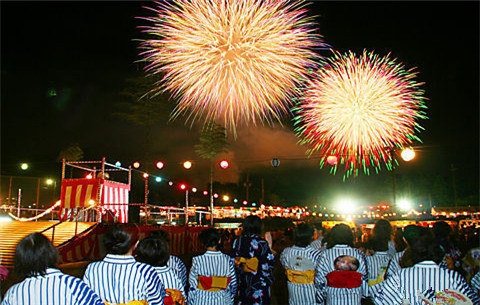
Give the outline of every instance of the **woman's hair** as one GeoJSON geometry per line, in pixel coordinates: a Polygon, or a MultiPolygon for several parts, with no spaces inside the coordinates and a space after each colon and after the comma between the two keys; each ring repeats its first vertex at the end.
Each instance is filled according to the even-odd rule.
{"type": "Polygon", "coordinates": [[[444,221],[438,221],[433,224],[433,231],[437,239],[443,239],[441,238],[447,239],[451,233],[452,231],[452,229],[450,225],[444,221]]]}
{"type": "Polygon", "coordinates": [[[403,239],[403,229],[399,227],[397,227],[394,236],[395,250],[398,252],[400,252],[406,249],[407,245],[405,241],[403,239]]]}
{"type": "Polygon", "coordinates": [[[103,238],[103,243],[106,251],[110,254],[125,255],[131,248],[131,235],[118,226],[114,226],[109,228],[105,234],[103,238]]]}
{"type": "Polygon", "coordinates": [[[148,237],[160,238],[165,239],[168,243],[170,242],[170,238],[168,232],[164,231],[166,230],[158,229],[160,230],[154,230],[149,233],[148,237]]]}
{"type": "Polygon", "coordinates": [[[366,244],[366,248],[372,250],[376,252],[379,251],[388,251],[388,240],[386,240],[383,238],[379,238],[375,236],[373,236],[366,244]]]}
{"type": "Polygon", "coordinates": [[[423,227],[419,227],[417,237],[410,242],[409,260],[412,265],[414,265],[422,261],[431,260],[438,264],[442,259],[444,254],[440,247],[438,242],[435,238],[434,234],[430,229],[423,227]]]}
{"type": "Polygon", "coordinates": [[[39,275],[45,275],[47,268],[55,268],[58,260],[58,252],[51,241],[41,233],[32,233],[21,240],[17,245],[15,254],[14,265],[15,272],[22,280],[28,277],[39,275]]]}
{"type": "Polygon", "coordinates": [[[403,236],[409,245],[418,237],[422,228],[421,226],[413,225],[409,225],[403,228],[403,236]]]}
{"type": "Polygon", "coordinates": [[[339,244],[347,245],[351,247],[355,246],[354,245],[354,236],[349,226],[345,224],[337,224],[332,228],[328,234],[327,244],[327,248],[331,248],[336,245],[339,244]]]}
{"type": "Polygon", "coordinates": [[[136,251],[136,257],[139,262],[145,263],[154,266],[166,266],[170,256],[169,247],[167,243],[164,239],[152,237],[147,237],[139,242],[136,251]]]}
{"type": "Polygon", "coordinates": [[[245,218],[242,226],[243,228],[242,234],[244,235],[249,234],[253,234],[260,235],[262,231],[262,223],[261,219],[257,216],[254,215],[250,215],[245,218]]]}
{"type": "Polygon", "coordinates": [[[199,234],[199,239],[201,243],[207,247],[218,247],[220,239],[219,233],[217,229],[212,228],[208,228],[204,230],[199,234]]]}
{"type": "Polygon", "coordinates": [[[314,233],[314,229],[309,225],[304,223],[299,223],[295,229],[295,245],[300,247],[304,247],[308,246],[311,242],[313,238],[314,233]]]}
{"type": "Polygon", "coordinates": [[[391,239],[392,231],[392,227],[388,220],[383,219],[379,219],[376,223],[374,228],[373,231],[373,236],[378,239],[383,239],[387,240],[387,242],[391,239]]]}

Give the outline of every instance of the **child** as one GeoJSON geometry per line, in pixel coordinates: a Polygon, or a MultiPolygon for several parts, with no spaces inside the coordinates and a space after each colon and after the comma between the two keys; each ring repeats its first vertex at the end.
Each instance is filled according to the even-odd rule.
{"type": "Polygon", "coordinates": [[[315,294],[314,275],[321,253],[319,250],[307,246],[310,244],[314,234],[313,228],[306,224],[299,224],[295,231],[295,245],[284,249],[281,255],[280,260],[286,271],[288,280],[289,302],[290,305],[305,304],[315,304],[315,294]]]}
{"type": "Polygon", "coordinates": [[[193,257],[192,266],[189,277],[190,289],[188,299],[188,304],[193,305],[215,305],[220,304],[233,305],[237,287],[236,277],[234,264],[230,257],[218,251],[219,242],[220,238],[217,229],[209,228],[201,232],[199,236],[200,241],[206,246],[207,250],[203,255],[193,257]]]}
{"type": "MultiPolygon", "coordinates": [[[[167,263],[167,266],[176,273],[177,277],[182,281],[183,288],[187,286],[187,269],[185,265],[179,257],[172,255],[171,254],[167,263]]],[[[164,231],[166,230],[159,230],[151,231],[148,237],[160,238],[165,240],[168,245],[170,244],[170,238],[168,232],[164,231]]]]}
{"type": "Polygon", "coordinates": [[[166,296],[164,301],[165,305],[172,305],[179,304],[184,305],[185,303],[186,296],[184,287],[181,281],[170,267],[166,266],[170,256],[168,245],[164,239],[148,237],[139,242],[137,249],[137,261],[148,264],[154,267],[157,273],[165,287],[167,296],[166,296]]]}

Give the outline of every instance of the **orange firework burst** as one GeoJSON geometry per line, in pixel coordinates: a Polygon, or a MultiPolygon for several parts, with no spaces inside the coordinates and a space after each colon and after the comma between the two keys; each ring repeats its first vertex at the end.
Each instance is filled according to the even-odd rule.
{"type": "Polygon", "coordinates": [[[185,113],[192,122],[201,117],[208,121],[212,119],[223,121],[226,127],[235,130],[236,124],[263,121],[279,120],[282,114],[288,112],[295,86],[306,77],[306,68],[314,66],[313,59],[315,55],[312,49],[323,45],[320,36],[315,34],[312,18],[307,17],[304,1],[270,0],[191,0],[185,1],[175,0],[168,2],[157,2],[158,8],[155,12],[155,17],[145,19],[155,24],[145,28],[145,32],[152,35],[153,39],[143,41],[142,46],[146,50],[141,53],[148,63],[146,70],[155,73],[165,72],[163,80],[158,89],[171,91],[175,97],[179,97],[179,103],[172,114],[173,118],[185,113]]]}
{"type": "Polygon", "coordinates": [[[359,57],[352,53],[344,55],[334,52],[334,58],[325,60],[313,79],[309,83],[308,88],[295,110],[296,114],[295,120],[297,136],[301,138],[301,143],[310,145],[309,154],[319,151],[321,156],[320,166],[324,166],[329,156],[337,156],[341,164],[346,166],[346,176],[358,174],[358,169],[362,168],[367,175],[371,166],[377,171],[384,165],[389,169],[397,163],[391,151],[411,145],[414,140],[421,141],[414,133],[422,129],[416,120],[427,117],[421,109],[425,109],[423,91],[418,87],[422,84],[414,81],[416,74],[410,70],[406,71],[402,65],[387,57],[381,57],[365,52],[359,57]]]}

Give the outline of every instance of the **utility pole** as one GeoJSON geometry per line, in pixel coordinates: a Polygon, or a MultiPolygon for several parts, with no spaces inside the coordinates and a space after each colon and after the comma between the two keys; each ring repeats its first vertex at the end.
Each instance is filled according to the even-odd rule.
{"type": "Polygon", "coordinates": [[[188,194],[188,188],[186,191],[185,206],[186,206],[185,219],[185,225],[188,225],[188,211],[189,207],[188,194]]]}
{"type": "Polygon", "coordinates": [[[247,172],[246,183],[245,181],[244,185],[246,188],[246,201],[249,202],[249,188],[251,185],[249,181],[249,175],[247,172]]]}
{"type": "Polygon", "coordinates": [[[262,193],[261,200],[261,204],[264,204],[264,178],[262,178],[261,181],[262,193]]]}
{"type": "Polygon", "coordinates": [[[18,199],[17,197],[18,202],[17,215],[18,219],[20,216],[21,203],[22,191],[21,189],[18,189],[18,199]]]}
{"type": "Polygon", "coordinates": [[[452,173],[452,179],[454,194],[455,207],[458,207],[457,190],[456,186],[455,171],[459,170],[453,166],[455,165],[453,164],[451,164],[451,168],[450,169],[452,173]]]}

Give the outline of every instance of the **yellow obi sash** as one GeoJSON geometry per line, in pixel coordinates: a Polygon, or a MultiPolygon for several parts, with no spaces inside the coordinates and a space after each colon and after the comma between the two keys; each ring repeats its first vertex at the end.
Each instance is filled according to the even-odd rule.
{"type": "Polygon", "coordinates": [[[385,273],[386,272],[381,272],[383,273],[378,274],[376,279],[373,280],[371,279],[368,280],[368,284],[369,286],[373,286],[380,283],[384,281],[385,273]]]}
{"type": "MultiPolygon", "coordinates": [[[[134,300],[127,303],[123,303],[117,304],[115,305],[148,305],[148,302],[145,300],[138,301],[134,300]]],[[[107,305],[114,305],[113,303],[109,304],[111,303],[103,302],[107,305]]]]}
{"type": "Polygon", "coordinates": [[[286,274],[288,279],[291,283],[298,284],[314,284],[315,270],[299,271],[288,269],[286,269],[286,274]]]}
{"type": "Polygon", "coordinates": [[[166,289],[166,292],[167,296],[165,297],[164,304],[167,305],[177,305],[175,304],[185,305],[185,298],[179,290],[175,289],[166,289]]]}
{"type": "Polygon", "coordinates": [[[255,257],[249,259],[242,257],[237,257],[235,260],[235,265],[237,266],[241,265],[242,270],[245,272],[256,272],[258,268],[258,259],[255,257]]]}
{"type": "Polygon", "coordinates": [[[199,277],[198,275],[198,284],[197,288],[201,290],[208,291],[220,291],[225,290],[232,279],[233,278],[227,277],[215,276],[209,277],[200,275],[199,277]]]}

